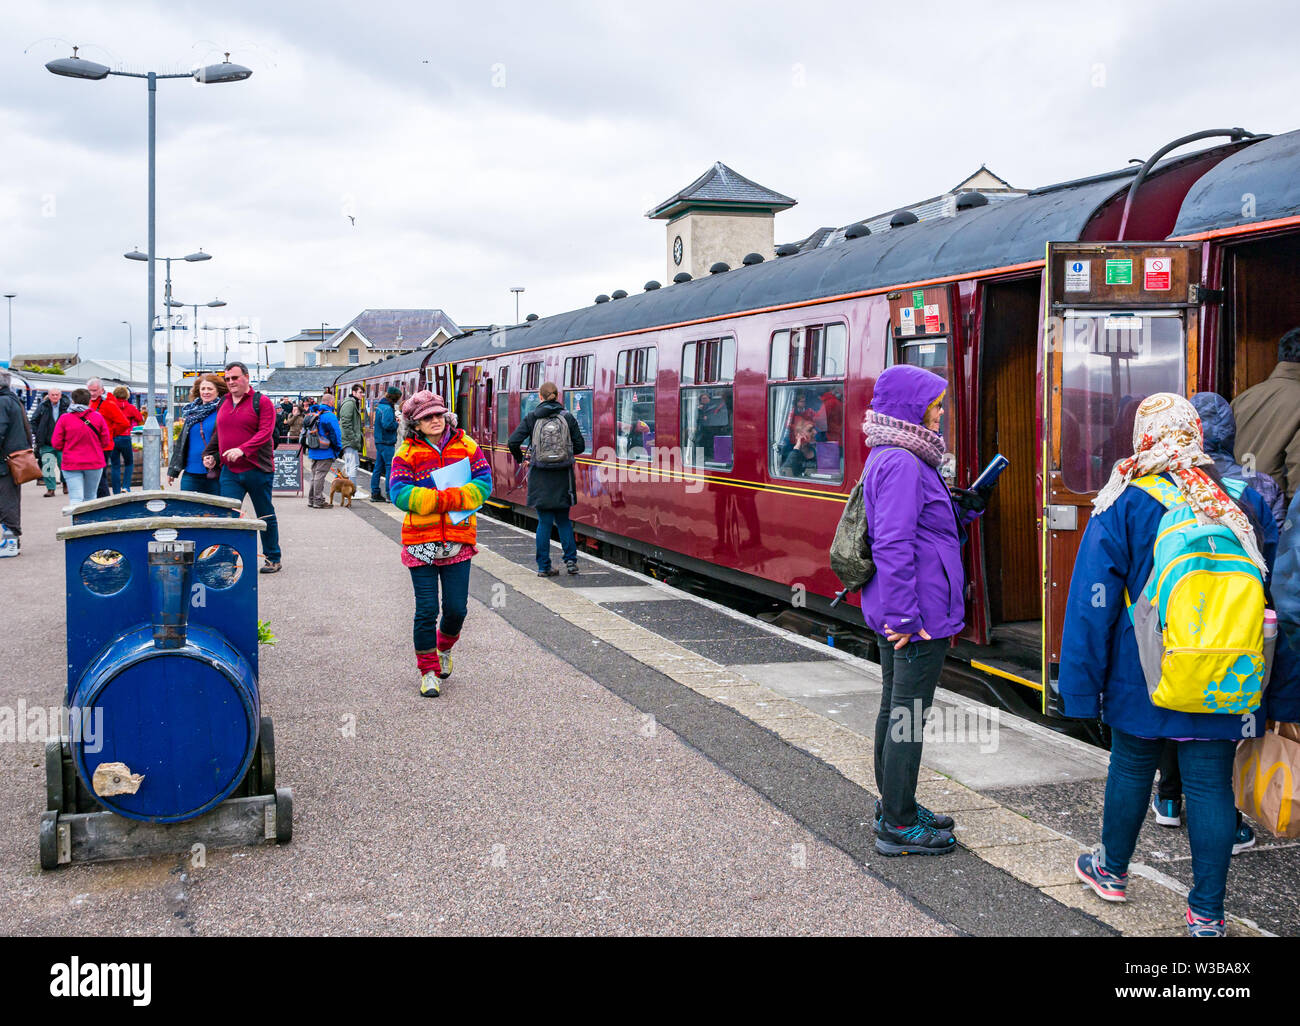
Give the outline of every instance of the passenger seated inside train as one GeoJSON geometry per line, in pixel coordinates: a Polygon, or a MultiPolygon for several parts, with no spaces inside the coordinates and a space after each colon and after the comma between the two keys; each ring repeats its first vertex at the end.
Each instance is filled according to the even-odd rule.
{"type": "Polygon", "coordinates": [[[841,385],[820,387],[800,387],[772,389],[773,408],[771,422],[773,428],[774,474],[785,477],[804,477],[830,481],[841,480],[843,472],[843,401],[841,385]]]}

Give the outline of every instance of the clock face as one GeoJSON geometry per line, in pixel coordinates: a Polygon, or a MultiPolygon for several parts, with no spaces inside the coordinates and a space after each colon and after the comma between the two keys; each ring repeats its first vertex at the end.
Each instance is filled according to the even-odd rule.
{"type": "Polygon", "coordinates": [[[672,251],[674,265],[680,266],[683,256],[683,242],[680,235],[675,237],[673,244],[672,251]]]}

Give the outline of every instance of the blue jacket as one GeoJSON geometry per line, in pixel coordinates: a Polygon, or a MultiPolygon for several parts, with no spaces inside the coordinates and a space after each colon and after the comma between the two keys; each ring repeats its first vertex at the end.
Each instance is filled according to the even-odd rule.
{"type": "Polygon", "coordinates": [[[397,442],[398,424],[395,410],[391,401],[386,397],[375,406],[373,416],[373,436],[376,445],[395,446],[397,442]]]}
{"type": "MultiPolygon", "coordinates": [[[[1111,507],[1089,519],[1075,563],[1066,606],[1058,685],[1067,717],[1101,718],[1113,728],[1145,738],[1236,739],[1263,734],[1263,720],[1224,714],[1178,712],[1154,706],[1149,699],[1125,595],[1138,596],[1146,584],[1153,565],[1153,545],[1165,507],[1137,487],[1127,487],[1111,507]]],[[[1300,684],[1293,670],[1275,661],[1271,681],[1265,693],[1263,714],[1270,716],[1296,699],[1300,684]]],[[[1271,567],[1278,539],[1270,513],[1259,493],[1248,487],[1240,500],[1264,529],[1263,554],[1271,567]]]]}
{"type": "Polygon", "coordinates": [[[1271,476],[1257,471],[1247,471],[1235,460],[1234,451],[1237,426],[1231,405],[1215,392],[1202,392],[1194,395],[1191,401],[1202,421],[1203,448],[1223,477],[1241,480],[1261,495],[1277,526],[1281,525],[1286,510],[1284,496],[1271,476]]]}
{"type": "MultiPolygon", "coordinates": [[[[319,429],[323,439],[328,439],[330,443],[328,447],[316,449],[307,448],[307,455],[314,460],[333,459],[342,455],[341,425],[336,415],[330,407],[318,403],[309,407],[308,414],[321,413],[319,429]]],[[[305,426],[303,432],[304,445],[307,434],[305,426]]]]}
{"type": "MultiPolygon", "coordinates": [[[[1287,680],[1300,679],[1300,492],[1292,501],[1278,545],[1271,590],[1279,622],[1279,642],[1273,675],[1276,682],[1280,670],[1287,680]]],[[[1271,682],[1269,710],[1271,717],[1283,722],[1300,722],[1300,686],[1279,693],[1271,682]]]]}

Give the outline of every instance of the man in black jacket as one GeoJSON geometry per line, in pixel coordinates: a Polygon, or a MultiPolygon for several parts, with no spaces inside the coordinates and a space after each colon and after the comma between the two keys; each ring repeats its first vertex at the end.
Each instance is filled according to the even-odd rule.
{"type": "Polygon", "coordinates": [[[570,574],[578,574],[576,543],[569,511],[576,502],[576,479],[573,456],[585,451],[585,440],[575,418],[559,403],[557,386],[551,382],[544,382],[537,391],[541,403],[525,417],[511,435],[507,443],[516,462],[524,463],[523,445],[526,441],[531,447],[538,421],[561,416],[566,423],[571,444],[567,464],[542,466],[534,464],[529,466],[527,502],[537,511],[536,557],[539,577],[558,576],[558,570],[551,569],[550,542],[552,524],[557,526],[563,552],[563,559],[570,574]]]}
{"type": "Polygon", "coordinates": [[[15,549],[20,545],[21,527],[21,491],[10,475],[7,459],[11,454],[31,447],[27,417],[22,404],[10,387],[11,375],[7,369],[0,369],[0,525],[8,535],[13,536],[15,549]]]}
{"type": "MultiPolygon", "coordinates": [[[[55,487],[61,478],[61,454],[51,446],[51,442],[58,418],[65,414],[72,400],[58,388],[51,388],[44,399],[34,409],[31,418],[36,448],[36,454],[40,462],[46,489],[45,498],[55,495],[55,487]]],[[[63,493],[67,493],[66,481],[63,485],[63,493]]]]}

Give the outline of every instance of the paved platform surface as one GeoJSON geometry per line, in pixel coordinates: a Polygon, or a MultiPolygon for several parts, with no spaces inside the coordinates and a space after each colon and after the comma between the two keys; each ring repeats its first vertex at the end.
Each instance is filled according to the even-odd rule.
{"type": "MultiPolygon", "coordinates": [[[[181,856],[38,871],[35,830],[44,795],[42,746],[35,741],[0,745],[0,934],[219,934],[825,934],[946,935],[960,929],[865,869],[853,857],[512,625],[510,613],[473,600],[454,675],[440,700],[419,698],[409,633],[413,607],[408,574],[391,539],[347,510],[309,510],[302,499],[279,499],[284,571],[261,579],[261,613],[281,640],[261,655],[263,707],[275,720],[279,780],[295,790],[294,840],[289,846],[208,851],[204,868],[181,856]]],[[[59,503],[29,488],[24,499],[24,555],[0,562],[7,628],[0,640],[0,705],[58,705],[63,693],[63,579],[59,503]]]]}

